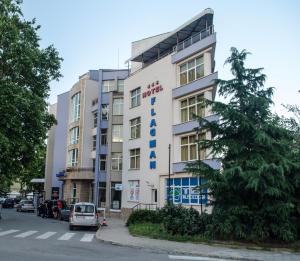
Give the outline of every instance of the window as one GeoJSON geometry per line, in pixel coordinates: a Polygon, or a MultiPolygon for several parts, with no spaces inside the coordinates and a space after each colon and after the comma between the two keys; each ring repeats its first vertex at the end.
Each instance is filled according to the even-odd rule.
{"type": "Polygon", "coordinates": [[[122,170],[122,153],[112,153],[111,164],[111,170],[119,171],[122,170]]]}
{"type": "Polygon", "coordinates": [[[71,198],[72,196],[72,203],[76,203],[77,188],[77,184],[74,182],[73,184],[71,198]]]}
{"type": "Polygon", "coordinates": [[[93,127],[96,128],[97,126],[97,118],[98,114],[99,113],[95,112],[93,114],[93,127]]]}
{"type": "Polygon", "coordinates": [[[70,132],[70,144],[78,144],[79,138],[79,127],[75,127],[71,129],[70,132]]]}
{"type": "Polygon", "coordinates": [[[105,208],[106,206],[106,182],[99,182],[99,204],[100,208],[105,208]]]}
{"type": "Polygon", "coordinates": [[[131,139],[133,139],[140,138],[141,136],[141,118],[140,117],[130,120],[130,125],[131,139]]]}
{"type": "Polygon", "coordinates": [[[112,142],[123,142],[123,125],[112,125],[112,142]]]}
{"type": "Polygon", "coordinates": [[[204,94],[200,94],[195,96],[184,99],[180,101],[181,113],[181,122],[185,122],[195,120],[196,118],[196,116],[204,117],[205,115],[205,109],[204,94]]]}
{"type": "MultiPolygon", "coordinates": [[[[196,141],[196,135],[191,135],[189,136],[181,137],[181,161],[185,161],[196,160],[198,159],[198,145],[196,141]]],[[[200,153],[200,158],[201,160],[205,158],[205,150],[201,150],[200,153]]],[[[199,139],[202,140],[206,139],[205,138],[205,133],[203,133],[199,135],[199,139]]]]}
{"type": "Polygon", "coordinates": [[[97,136],[95,135],[93,135],[93,140],[92,147],[92,151],[95,151],[97,146],[97,136]]]}
{"type": "Polygon", "coordinates": [[[141,89],[140,87],[136,89],[135,89],[130,92],[131,94],[131,108],[136,107],[140,105],[141,93],[141,89]]]}
{"type": "Polygon", "coordinates": [[[130,169],[139,169],[140,167],[140,148],[136,148],[138,149],[134,149],[130,150],[130,169]]]}
{"type": "Polygon", "coordinates": [[[115,81],[113,80],[106,80],[102,82],[102,92],[109,92],[114,91],[116,90],[115,85],[115,81]]]}
{"type": "Polygon", "coordinates": [[[76,148],[71,150],[68,153],[68,166],[73,167],[77,166],[78,162],[78,149],[76,148]]]}
{"type": "Polygon", "coordinates": [[[71,99],[71,107],[72,105],[71,112],[71,122],[72,122],[76,121],[80,119],[80,92],[79,92],[75,94],[74,94],[71,99]]]}
{"type": "Polygon", "coordinates": [[[96,166],[95,168],[96,164],[96,160],[94,159],[92,159],[92,164],[93,172],[95,172],[96,166]]]}
{"type": "Polygon", "coordinates": [[[104,154],[100,154],[99,161],[99,170],[101,171],[105,171],[106,169],[106,155],[104,154]]]}
{"type": "Polygon", "coordinates": [[[116,189],[116,185],[121,183],[111,182],[111,209],[120,209],[121,207],[121,191],[116,189]]]}
{"type": "MultiPolygon", "coordinates": [[[[199,177],[193,177],[189,178],[188,177],[184,178],[175,178],[170,179],[170,193],[169,197],[170,201],[174,203],[174,204],[191,205],[202,205],[200,204],[206,205],[208,202],[208,196],[207,189],[202,189],[201,192],[197,189],[197,185],[198,186],[205,183],[206,182],[203,178],[199,177]]],[[[166,179],[166,201],[168,197],[169,180],[167,179],[166,179]]]]}
{"type": "Polygon", "coordinates": [[[113,99],[113,115],[123,115],[123,98],[115,98],[117,99],[113,99]]]}
{"type": "Polygon", "coordinates": [[[140,185],[138,180],[132,180],[134,181],[129,181],[129,194],[128,201],[134,201],[138,202],[139,200],[140,189],[140,185]]]}
{"type": "Polygon", "coordinates": [[[180,85],[184,85],[198,79],[203,77],[204,75],[204,63],[203,56],[200,56],[185,63],[181,65],[180,65],[179,69],[180,77],[180,85]]]}
{"type": "Polygon", "coordinates": [[[108,104],[102,104],[101,107],[101,119],[104,120],[108,120],[109,107],[108,104]]]}
{"type": "Polygon", "coordinates": [[[124,80],[119,79],[117,83],[118,92],[124,92],[124,80]]]}
{"type": "Polygon", "coordinates": [[[101,145],[107,145],[107,129],[101,129],[101,133],[100,136],[101,134],[100,141],[101,145]]]}

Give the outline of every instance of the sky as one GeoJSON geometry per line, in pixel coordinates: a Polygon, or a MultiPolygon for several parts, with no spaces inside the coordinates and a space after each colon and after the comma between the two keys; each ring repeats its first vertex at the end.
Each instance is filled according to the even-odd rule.
{"type": "Polygon", "coordinates": [[[285,0],[261,1],[253,0],[249,1],[219,0],[153,0],[149,1],[141,0],[23,0],[22,9],[25,19],[30,20],[36,17],[37,23],[41,25],[39,32],[41,39],[40,45],[43,49],[53,43],[63,60],[61,70],[63,76],[59,82],[54,81],[50,83],[51,91],[49,98],[49,103],[55,103],[57,95],[67,91],[78,81],[78,77],[92,69],[121,69],[126,67],[124,62],[131,56],[131,42],[151,36],[171,31],[175,29],[208,7],[214,9],[214,24],[217,35],[217,43],[215,60],[220,79],[230,79],[231,75],[228,66],[224,66],[224,62],[230,53],[230,48],[234,46],[240,50],[245,49],[250,52],[246,65],[253,68],[262,67],[267,77],[266,86],[275,87],[273,111],[279,114],[287,115],[282,104],[300,104],[300,85],[297,79],[300,72],[300,0],[285,0]]]}

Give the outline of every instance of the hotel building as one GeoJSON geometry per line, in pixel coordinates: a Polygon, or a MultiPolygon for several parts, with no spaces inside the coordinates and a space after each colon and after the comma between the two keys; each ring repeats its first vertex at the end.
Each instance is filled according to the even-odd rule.
{"type": "Polygon", "coordinates": [[[194,177],[185,171],[185,166],[187,162],[201,159],[214,168],[220,167],[217,161],[211,158],[209,151],[198,150],[196,142],[197,138],[208,139],[212,138],[210,132],[198,133],[193,130],[199,125],[194,115],[199,115],[213,121],[218,118],[212,114],[210,106],[204,104],[205,99],[214,100],[216,91],[216,86],[213,81],[219,77],[214,70],[215,64],[214,58],[216,43],[216,35],[213,24],[213,10],[206,9],[201,13],[173,31],[133,42],[132,47],[132,56],[128,61],[131,65],[130,76],[125,80],[124,107],[123,167],[122,182],[123,186],[122,197],[122,212],[125,216],[129,214],[133,208],[145,204],[149,206],[163,207],[167,201],[168,174],[170,165],[171,181],[171,187],[170,200],[176,203],[201,209],[201,204],[205,210],[208,197],[205,190],[200,198],[199,192],[192,190],[198,185],[205,181],[199,177],[194,177]],[[169,164],[169,144],[171,148],[169,164]]]}
{"type": "Polygon", "coordinates": [[[53,198],[61,198],[70,203],[81,201],[99,202],[99,206],[109,209],[121,209],[121,192],[119,189],[121,182],[122,161],[123,119],[123,98],[124,80],[128,75],[128,70],[104,70],[91,70],[87,73],[79,77],[79,79],[69,91],[58,96],[58,100],[56,104],[50,106],[50,113],[54,114],[57,120],[57,125],[55,125],[49,130],[48,137],[45,184],[46,199],[53,198]]]}

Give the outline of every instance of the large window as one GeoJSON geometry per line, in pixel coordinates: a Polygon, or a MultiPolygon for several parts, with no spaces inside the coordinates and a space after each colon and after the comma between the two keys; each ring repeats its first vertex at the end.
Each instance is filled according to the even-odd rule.
{"type": "Polygon", "coordinates": [[[100,136],[101,134],[100,140],[100,144],[103,145],[107,145],[107,129],[101,129],[101,133],[100,136]]]}
{"type": "Polygon", "coordinates": [[[195,96],[184,99],[180,101],[181,111],[181,122],[184,122],[191,121],[196,119],[196,116],[204,117],[205,115],[205,111],[204,94],[200,94],[195,96]]]}
{"type": "Polygon", "coordinates": [[[120,80],[120,78],[117,83],[118,88],[118,92],[124,92],[124,80],[120,80]]]}
{"type": "Polygon", "coordinates": [[[97,146],[97,136],[95,135],[93,135],[92,146],[92,151],[95,151],[97,146]]]}
{"type": "MultiPolygon", "coordinates": [[[[181,137],[181,146],[180,144],[181,150],[181,161],[186,161],[197,160],[198,158],[198,145],[196,141],[196,135],[188,135],[190,136],[181,137]]],[[[200,155],[200,160],[205,159],[205,150],[202,150],[201,148],[200,155]]],[[[199,135],[199,140],[205,140],[205,133],[203,133],[199,135]]]]}
{"type": "Polygon", "coordinates": [[[179,69],[180,73],[180,85],[182,85],[186,84],[203,77],[204,75],[204,63],[203,56],[201,56],[196,58],[195,58],[181,65],[180,65],[179,69]]]}
{"type": "Polygon", "coordinates": [[[74,182],[72,185],[71,199],[71,203],[73,204],[77,203],[76,202],[77,197],[76,199],[77,193],[77,184],[74,182]]]}
{"type": "Polygon", "coordinates": [[[130,152],[130,169],[140,169],[140,148],[135,148],[137,149],[131,149],[130,152]]]}
{"type": "MultiPolygon", "coordinates": [[[[208,202],[208,198],[207,189],[202,189],[200,193],[200,190],[196,188],[200,185],[204,184],[206,182],[203,178],[199,177],[188,177],[184,178],[175,178],[170,179],[170,191],[169,200],[175,204],[192,205],[206,205],[208,202]]],[[[167,179],[166,179],[166,201],[168,197],[169,180],[167,179]]]]}
{"type": "Polygon", "coordinates": [[[141,89],[140,87],[136,89],[135,89],[130,92],[131,102],[131,108],[139,106],[141,101],[141,89]]]}
{"type": "Polygon", "coordinates": [[[140,117],[130,120],[130,127],[131,139],[133,139],[140,138],[141,136],[141,118],[140,117]]]}
{"type": "Polygon", "coordinates": [[[102,104],[101,107],[101,119],[104,120],[108,120],[109,109],[109,105],[107,104],[102,104]]]}
{"type": "Polygon", "coordinates": [[[102,82],[102,92],[109,92],[114,91],[116,90],[115,81],[113,80],[106,80],[102,82]]]}
{"type": "Polygon", "coordinates": [[[122,169],[122,153],[112,153],[111,158],[111,170],[117,171],[121,171],[122,169]]]}
{"type": "Polygon", "coordinates": [[[95,112],[93,114],[93,127],[96,128],[97,126],[97,118],[98,114],[99,113],[95,112]]]}
{"type": "Polygon", "coordinates": [[[123,115],[123,98],[116,98],[114,99],[113,100],[113,115],[123,115]]]}
{"type": "Polygon", "coordinates": [[[99,159],[99,170],[101,171],[105,171],[106,169],[106,158],[107,158],[105,154],[100,154],[99,159]]]}
{"type": "Polygon", "coordinates": [[[68,166],[73,167],[77,166],[78,162],[78,149],[76,148],[71,150],[68,153],[68,166]]]}
{"type": "Polygon", "coordinates": [[[76,121],[80,119],[80,92],[79,92],[75,94],[74,94],[71,99],[71,107],[72,105],[71,114],[71,122],[72,122],[76,121]]]}
{"type": "Polygon", "coordinates": [[[120,209],[121,207],[121,190],[118,190],[116,186],[117,184],[121,184],[116,182],[111,182],[111,209],[120,209]]]}
{"type": "Polygon", "coordinates": [[[138,180],[132,180],[134,181],[129,181],[129,190],[128,201],[134,201],[138,202],[139,200],[140,189],[140,185],[138,180]]]}
{"type": "Polygon", "coordinates": [[[123,142],[123,125],[112,125],[112,142],[123,142]]]}
{"type": "Polygon", "coordinates": [[[79,127],[75,127],[71,129],[70,132],[70,144],[78,144],[79,138],[79,127]]]}

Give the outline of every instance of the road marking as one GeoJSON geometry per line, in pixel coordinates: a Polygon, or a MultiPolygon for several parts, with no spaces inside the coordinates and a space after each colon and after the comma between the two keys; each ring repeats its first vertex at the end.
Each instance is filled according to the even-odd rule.
{"type": "Polygon", "coordinates": [[[35,238],[38,239],[47,239],[57,233],[58,232],[47,232],[43,234],[35,238]]]}
{"type": "Polygon", "coordinates": [[[209,261],[228,261],[228,259],[214,258],[207,257],[193,256],[182,256],[168,255],[169,260],[170,259],[183,260],[192,260],[209,261]]]}
{"type": "Polygon", "coordinates": [[[18,230],[8,230],[6,231],[0,232],[0,236],[3,236],[14,233],[20,231],[18,230]]]}
{"type": "Polygon", "coordinates": [[[38,232],[39,231],[29,231],[25,232],[15,236],[17,238],[24,238],[32,235],[38,232]]]}
{"type": "Polygon", "coordinates": [[[93,240],[94,236],[94,234],[84,234],[84,235],[81,239],[80,241],[85,242],[91,242],[93,240]]]}
{"type": "Polygon", "coordinates": [[[74,236],[76,234],[74,233],[65,233],[65,234],[58,238],[58,240],[68,240],[74,236]]]}

